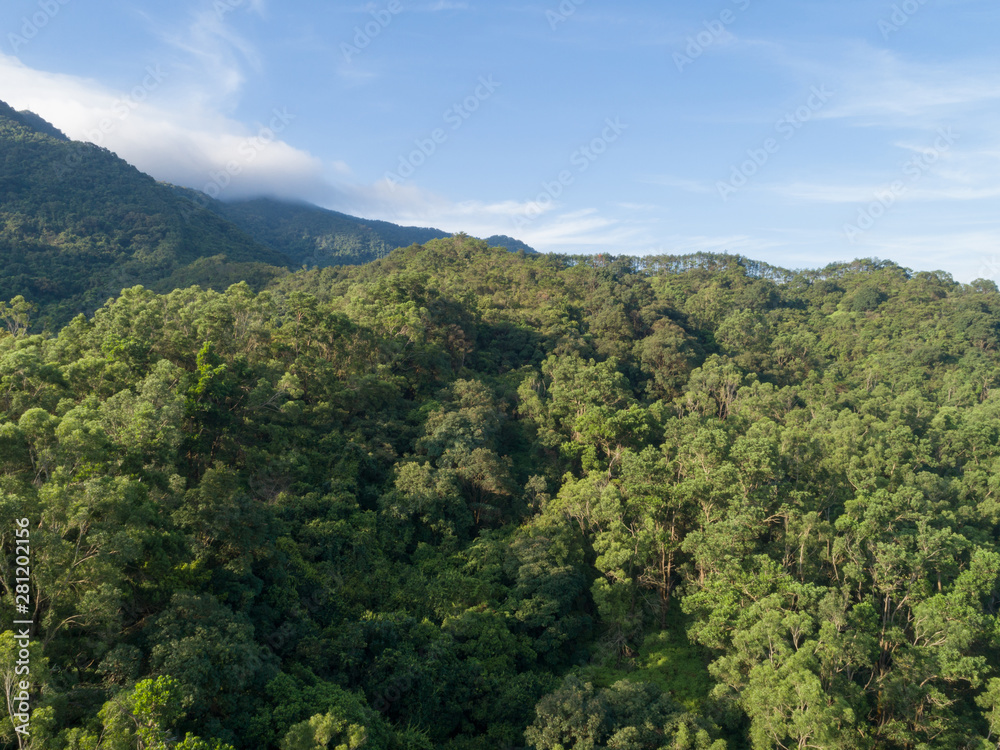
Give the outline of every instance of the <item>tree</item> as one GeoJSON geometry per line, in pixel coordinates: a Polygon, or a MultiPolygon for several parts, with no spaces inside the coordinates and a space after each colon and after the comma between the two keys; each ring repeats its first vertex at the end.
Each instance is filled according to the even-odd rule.
{"type": "Polygon", "coordinates": [[[661,692],[654,684],[620,681],[607,688],[599,689],[570,675],[558,690],[542,699],[538,704],[535,721],[525,732],[525,739],[538,750],[599,750],[615,748],[630,748],[636,750],[725,750],[726,742],[711,738],[715,729],[708,723],[684,712],[683,708],[661,692]]]}

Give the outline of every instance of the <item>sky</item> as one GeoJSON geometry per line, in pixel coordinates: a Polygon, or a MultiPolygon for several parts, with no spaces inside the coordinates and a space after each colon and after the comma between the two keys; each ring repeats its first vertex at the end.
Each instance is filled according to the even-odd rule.
{"type": "Polygon", "coordinates": [[[373,3],[250,0],[6,0],[0,6],[0,100],[38,113],[75,139],[98,143],[160,180],[191,187],[226,201],[261,195],[305,201],[358,216],[485,236],[509,234],[544,252],[632,255],[731,252],[795,270],[873,256],[917,270],[943,270],[963,282],[1000,276],[1000,7],[994,0],[686,0],[377,0],[373,3]]]}

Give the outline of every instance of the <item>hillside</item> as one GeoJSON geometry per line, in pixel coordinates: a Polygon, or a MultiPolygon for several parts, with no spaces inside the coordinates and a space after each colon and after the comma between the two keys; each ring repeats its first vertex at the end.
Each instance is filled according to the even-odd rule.
{"type": "MultiPolygon", "coordinates": [[[[994,283],[957,284],[945,273],[912,273],[890,262],[866,260],[797,273],[725,254],[621,259],[514,254],[461,235],[401,249],[374,263],[289,273],[259,295],[243,284],[224,291],[135,289],[52,335],[0,332],[0,480],[5,528],[30,527],[36,630],[31,638],[33,746],[46,750],[152,747],[191,750],[594,748],[714,750],[786,747],[905,750],[985,747],[1000,706],[1000,507],[1000,296],[994,283]]],[[[0,673],[11,675],[17,641],[0,633],[0,673]]],[[[0,747],[17,748],[8,726],[0,722],[0,747]]],[[[6,534],[2,560],[14,560],[14,534],[6,534]]],[[[12,599],[13,567],[0,580],[12,599]]]]}
{"type": "Polygon", "coordinates": [[[20,295],[44,307],[49,321],[65,320],[80,312],[90,313],[123,288],[139,284],[165,292],[177,286],[196,283],[223,288],[244,279],[259,287],[284,272],[287,258],[260,244],[213,213],[198,208],[105,149],[66,139],[58,130],[31,113],[19,113],[0,102],[0,263],[5,271],[0,278],[0,301],[20,295]]]}
{"type": "Polygon", "coordinates": [[[257,241],[282,253],[289,258],[293,267],[324,267],[333,265],[366,263],[385,256],[394,249],[450,236],[447,232],[430,228],[406,227],[383,221],[367,220],[308,204],[297,204],[266,198],[226,203],[211,201],[207,205],[214,211],[243,230],[257,241]]]}
{"type": "Polygon", "coordinates": [[[489,247],[501,247],[511,252],[524,252],[530,254],[534,254],[538,252],[522,241],[516,239],[506,235],[494,235],[484,240],[489,247]]]}
{"type": "MultiPolygon", "coordinates": [[[[453,235],[438,229],[403,226],[384,221],[363,219],[305,203],[294,203],[268,198],[222,203],[184,188],[179,191],[236,225],[257,241],[286,255],[294,267],[324,267],[338,265],[359,265],[383,258],[395,249],[453,235]]],[[[536,252],[524,243],[511,237],[496,235],[485,240],[490,247],[501,246],[513,252],[524,251],[530,253],[536,252]]]]}

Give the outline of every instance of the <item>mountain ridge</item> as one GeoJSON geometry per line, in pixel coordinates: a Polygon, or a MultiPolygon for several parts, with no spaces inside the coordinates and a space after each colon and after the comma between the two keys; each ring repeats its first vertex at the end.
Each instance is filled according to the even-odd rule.
{"type": "MultiPolygon", "coordinates": [[[[124,288],[140,285],[161,292],[192,284],[220,290],[243,280],[258,290],[294,268],[362,264],[382,258],[396,248],[454,236],[437,228],[406,227],[383,221],[363,219],[305,203],[263,198],[227,203],[216,201],[200,192],[159,182],[103,147],[73,140],[34,112],[20,112],[0,100],[0,262],[6,272],[0,278],[0,301],[20,296],[43,309],[42,322],[57,325],[80,313],[89,314],[124,288]]],[[[514,239],[496,236],[513,250],[532,250],[514,239]]]]}
{"type": "Polygon", "coordinates": [[[280,252],[287,256],[292,267],[325,267],[333,265],[359,265],[384,257],[394,249],[452,236],[449,232],[434,228],[403,226],[379,220],[364,219],[302,201],[293,201],[261,196],[254,198],[228,202],[213,199],[192,189],[174,186],[175,191],[240,228],[256,241],[280,252]]]}
{"type": "Polygon", "coordinates": [[[23,115],[0,103],[0,259],[6,272],[0,278],[0,300],[20,295],[47,310],[42,318],[56,323],[80,313],[89,313],[128,286],[142,285],[159,291],[196,283],[221,289],[244,279],[259,288],[288,270],[288,260],[211,212],[191,207],[168,189],[106,149],[94,145],[71,141],[39,117],[23,115]]]}
{"type": "MultiPolygon", "coordinates": [[[[362,218],[310,203],[264,196],[232,201],[213,199],[204,193],[188,188],[172,186],[180,194],[235,224],[257,241],[287,255],[293,267],[325,267],[333,265],[359,265],[383,258],[394,249],[450,237],[456,235],[437,228],[400,225],[382,220],[362,218]]],[[[523,241],[504,235],[493,235],[485,240],[490,247],[502,247],[512,252],[537,253],[523,241]]]]}

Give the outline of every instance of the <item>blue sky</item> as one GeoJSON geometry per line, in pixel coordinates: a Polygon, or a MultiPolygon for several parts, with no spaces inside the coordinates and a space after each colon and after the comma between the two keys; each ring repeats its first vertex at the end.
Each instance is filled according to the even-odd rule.
{"type": "Polygon", "coordinates": [[[714,0],[710,2],[535,0],[386,0],[364,3],[257,0],[6,0],[0,7],[0,100],[40,113],[74,138],[98,142],[158,178],[233,199],[262,193],[301,199],[356,215],[481,235],[511,234],[544,251],[633,254],[728,250],[792,269],[859,257],[886,257],[916,270],[946,270],[961,281],[1000,277],[1000,6],[987,0],[861,1],[714,0]]]}

